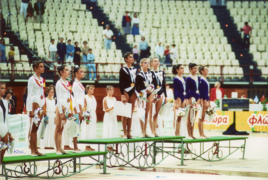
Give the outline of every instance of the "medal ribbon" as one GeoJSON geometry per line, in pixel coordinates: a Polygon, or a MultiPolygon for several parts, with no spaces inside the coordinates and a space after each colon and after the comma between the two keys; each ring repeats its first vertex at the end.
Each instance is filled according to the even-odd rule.
{"type": "MultiPolygon", "coordinates": [[[[34,74],[34,78],[39,87],[41,88],[40,91],[42,95],[40,95],[44,97],[42,98],[45,98],[45,86],[46,88],[45,83],[45,79],[43,78],[41,78],[43,82],[42,81],[42,85],[40,80],[39,82],[37,75],[36,77],[36,74],[34,74]]],[[[45,99],[44,110],[45,112],[46,110],[46,101],[45,99]]]]}
{"type": "Polygon", "coordinates": [[[204,79],[206,82],[208,86],[208,94],[210,91],[210,85],[206,78],[202,76],[201,79],[204,79]]]}
{"type": "Polygon", "coordinates": [[[197,91],[199,89],[198,82],[198,78],[195,78],[191,73],[190,76],[195,82],[197,91]]]}
{"type": "Polygon", "coordinates": [[[177,75],[176,77],[181,81],[183,85],[184,91],[185,93],[186,89],[185,82],[183,78],[182,79],[177,75]]]}
{"type": "Polygon", "coordinates": [[[145,78],[145,79],[148,83],[149,85],[150,81],[146,75],[142,70],[141,72],[145,78]]]}
{"type": "Polygon", "coordinates": [[[83,85],[76,79],[75,81],[76,81],[83,91],[85,90],[83,85]]]}
{"type": "Polygon", "coordinates": [[[128,67],[127,68],[131,78],[131,82],[134,83],[134,79],[133,75],[128,67]]]}
{"type": "MultiPolygon", "coordinates": [[[[67,81],[68,83],[69,88],[63,83],[61,82],[61,83],[68,92],[69,92],[70,96],[70,108],[72,112],[73,110],[72,102],[71,93],[71,85],[69,81],[67,81]]],[[[64,80],[60,80],[62,81],[64,80]]]]}
{"type": "Polygon", "coordinates": [[[157,86],[159,86],[159,81],[160,81],[158,76],[159,75],[154,72],[156,71],[152,71],[156,77],[157,81],[157,86]]]}

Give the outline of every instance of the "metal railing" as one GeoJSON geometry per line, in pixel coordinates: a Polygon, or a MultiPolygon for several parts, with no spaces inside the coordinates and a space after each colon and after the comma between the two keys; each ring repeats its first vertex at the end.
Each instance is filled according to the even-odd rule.
{"type": "MultiPolygon", "coordinates": [[[[225,80],[247,82],[252,83],[257,80],[253,77],[261,75],[264,77],[263,81],[267,80],[268,76],[268,72],[258,73],[254,73],[254,68],[267,67],[268,66],[248,65],[211,65],[207,64],[210,71],[215,67],[220,67],[220,72],[210,72],[208,79],[213,80],[211,79],[218,80],[224,82],[225,80]],[[238,73],[232,72],[224,73],[224,67],[242,67],[243,69],[248,68],[248,73],[238,73]]],[[[13,82],[17,79],[26,79],[33,74],[33,69],[29,70],[30,65],[28,61],[16,61],[12,62],[7,62],[7,64],[3,63],[0,64],[0,69],[1,79],[5,79],[13,82]],[[21,69],[19,67],[24,66],[22,65],[26,66],[21,69]]],[[[126,65],[123,63],[101,63],[99,62],[95,63],[96,68],[96,72],[88,71],[87,67],[86,65],[91,63],[82,63],[81,61],[80,65],[84,65],[84,70],[86,74],[91,73],[96,73],[97,81],[106,80],[104,81],[111,80],[118,80],[119,74],[119,68],[126,65]],[[110,70],[112,71],[99,70],[99,66],[103,66],[104,65],[118,65],[118,70],[116,71],[110,70]]],[[[57,70],[58,63],[55,62],[45,61],[46,67],[47,67],[44,74],[48,79],[55,81],[59,78],[57,70]]],[[[171,71],[172,64],[161,64],[160,68],[165,72],[166,76],[171,81],[173,77],[171,71]]],[[[70,64],[71,69],[73,73],[74,63],[70,64]]],[[[133,64],[134,67],[140,68],[139,64],[133,64]]],[[[72,72],[69,78],[74,78],[72,72]]],[[[88,81],[88,76],[83,79],[88,81]]],[[[188,73],[185,73],[184,76],[188,76],[188,73]]],[[[183,66],[188,67],[186,64],[183,66]]],[[[63,64],[68,64],[67,62],[63,64]]]]}

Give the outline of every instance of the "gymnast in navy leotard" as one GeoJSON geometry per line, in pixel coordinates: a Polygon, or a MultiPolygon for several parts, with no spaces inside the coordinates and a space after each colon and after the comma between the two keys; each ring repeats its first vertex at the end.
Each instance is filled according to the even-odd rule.
{"type": "MultiPolygon", "coordinates": [[[[145,110],[145,119],[144,123],[140,118],[140,123],[142,132],[142,136],[140,137],[150,137],[146,134],[146,130],[148,119],[150,117],[148,117],[151,112],[152,101],[153,99],[153,94],[149,90],[145,90],[147,89],[144,82],[148,82],[146,83],[151,84],[153,83],[152,74],[149,70],[149,59],[145,58],[143,58],[140,62],[141,70],[138,74],[136,80],[136,89],[138,93],[142,93],[146,95],[147,100],[145,110]]],[[[138,106],[143,106],[143,104],[138,104],[138,106]]]]}
{"type": "Polygon", "coordinates": [[[150,59],[150,64],[151,70],[153,77],[153,83],[156,90],[158,90],[157,95],[160,98],[156,101],[155,99],[155,113],[152,117],[152,113],[149,115],[151,116],[150,119],[152,132],[152,136],[157,137],[159,136],[156,133],[157,124],[158,116],[163,100],[163,95],[165,98],[165,102],[167,102],[166,83],[165,78],[165,74],[163,71],[159,71],[159,64],[160,66],[159,59],[156,57],[154,57],[150,59]]]}
{"type": "Polygon", "coordinates": [[[210,92],[210,86],[208,81],[206,77],[207,77],[208,73],[209,72],[207,67],[203,66],[200,66],[199,68],[199,72],[201,76],[200,81],[200,96],[202,107],[201,111],[198,113],[201,113],[201,115],[198,122],[198,126],[200,135],[200,138],[207,138],[204,134],[203,128],[203,124],[205,117],[205,113],[210,106],[210,98],[209,100],[210,92]]]}
{"type": "Polygon", "coordinates": [[[181,76],[184,72],[184,68],[183,65],[179,64],[178,65],[174,65],[172,69],[172,73],[177,76],[173,79],[174,98],[175,102],[174,103],[174,122],[175,134],[176,136],[180,136],[180,132],[181,116],[176,117],[176,110],[180,109],[178,108],[183,108],[185,107],[187,102],[186,89],[186,85],[185,78],[181,76]]]}
{"type": "Polygon", "coordinates": [[[190,63],[189,66],[190,74],[186,79],[186,96],[188,100],[188,102],[190,106],[188,118],[187,123],[187,127],[189,138],[191,138],[195,139],[194,135],[193,137],[194,129],[194,122],[193,124],[190,120],[195,118],[197,114],[197,111],[191,113],[192,107],[192,98],[195,98],[197,104],[200,104],[200,76],[199,78],[196,74],[198,70],[198,68],[197,64],[193,63],[190,63]]]}
{"type": "MultiPolygon", "coordinates": [[[[132,111],[131,117],[132,115],[135,107],[136,97],[137,99],[136,90],[136,77],[137,69],[131,67],[134,62],[133,54],[129,52],[128,52],[124,54],[124,59],[126,63],[126,66],[121,68],[120,70],[119,77],[119,83],[121,95],[121,101],[124,103],[131,103],[132,105],[132,111]]],[[[122,123],[124,135],[123,138],[124,139],[128,138],[128,139],[132,138],[131,133],[130,135],[131,129],[132,118],[130,118],[122,117],[122,123]]]]}

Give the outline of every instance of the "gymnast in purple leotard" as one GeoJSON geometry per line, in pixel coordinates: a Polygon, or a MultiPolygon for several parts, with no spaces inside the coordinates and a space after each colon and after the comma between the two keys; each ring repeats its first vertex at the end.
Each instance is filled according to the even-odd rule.
{"type": "Polygon", "coordinates": [[[201,76],[200,81],[200,96],[202,107],[202,109],[200,111],[201,116],[199,116],[198,126],[200,135],[200,138],[204,138],[203,139],[207,138],[204,134],[203,128],[203,124],[205,117],[205,113],[210,106],[210,98],[209,100],[210,92],[210,88],[209,81],[208,83],[206,76],[207,78],[208,72],[209,72],[207,67],[203,66],[200,66],[199,68],[199,72],[201,76]]]}
{"type": "Polygon", "coordinates": [[[198,68],[197,64],[193,63],[189,63],[189,66],[190,74],[186,79],[186,95],[190,106],[189,113],[190,111],[187,122],[187,127],[189,138],[191,138],[195,139],[194,135],[193,137],[194,129],[194,120],[197,114],[197,110],[193,112],[192,108],[192,98],[195,98],[195,102],[196,100],[197,104],[200,104],[200,76],[199,78],[196,74],[198,70],[198,68]],[[192,111],[193,113],[190,112],[192,111]],[[190,121],[192,120],[193,122],[190,121]]]}
{"type": "Polygon", "coordinates": [[[183,66],[180,64],[177,65],[174,65],[172,69],[172,73],[177,76],[173,79],[174,97],[174,118],[175,116],[174,121],[175,134],[176,136],[180,136],[180,132],[181,116],[176,117],[176,110],[180,109],[178,108],[183,108],[185,107],[187,102],[186,91],[186,85],[185,78],[181,76],[184,72],[184,66],[183,66]]]}

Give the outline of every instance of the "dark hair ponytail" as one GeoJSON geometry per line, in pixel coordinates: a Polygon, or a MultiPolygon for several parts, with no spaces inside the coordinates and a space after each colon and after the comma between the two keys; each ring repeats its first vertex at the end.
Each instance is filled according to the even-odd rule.
{"type": "Polygon", "coordinates": [[[81,67],[80,67],[77,65],[75,65],[74,68],[73,73],[75,77],[76,77],[75,73],[78,72],[81,67]]]}
{"type": "Polygon", "coordinates": [[[32,66],[32,67],[35,72],[35,68],[38,68],[40,66],[38,65],[44,62],[42,61],[34,61],[33,65],[32,66]]]}
{"type": "Polygon", "coordinates": [[[202,71],[204,70],[205,66],[200,66],[199,68],[199,72],[202,76],[202,71]]]}
{"type": "Polygon", "coordinates": [[[189,63],[188,67],[190,68],[188,69],[191,69],[196,66],[198,65],[195,63],[189,63]]]}
{"type": "Polygon", "coordinates": [[[61,76],[61,73],[60,72],[64,70],[67,65],[63,64],[64,65],[59,65],[57,68],[59,76],[61,76]]]}
{"type": "Polygon", "coordinates": [[[177,75],[177,70],[180,68],[182,64],[177,64],[179,65],[173,65],[172,70],[172,74],[177,75]]]}

